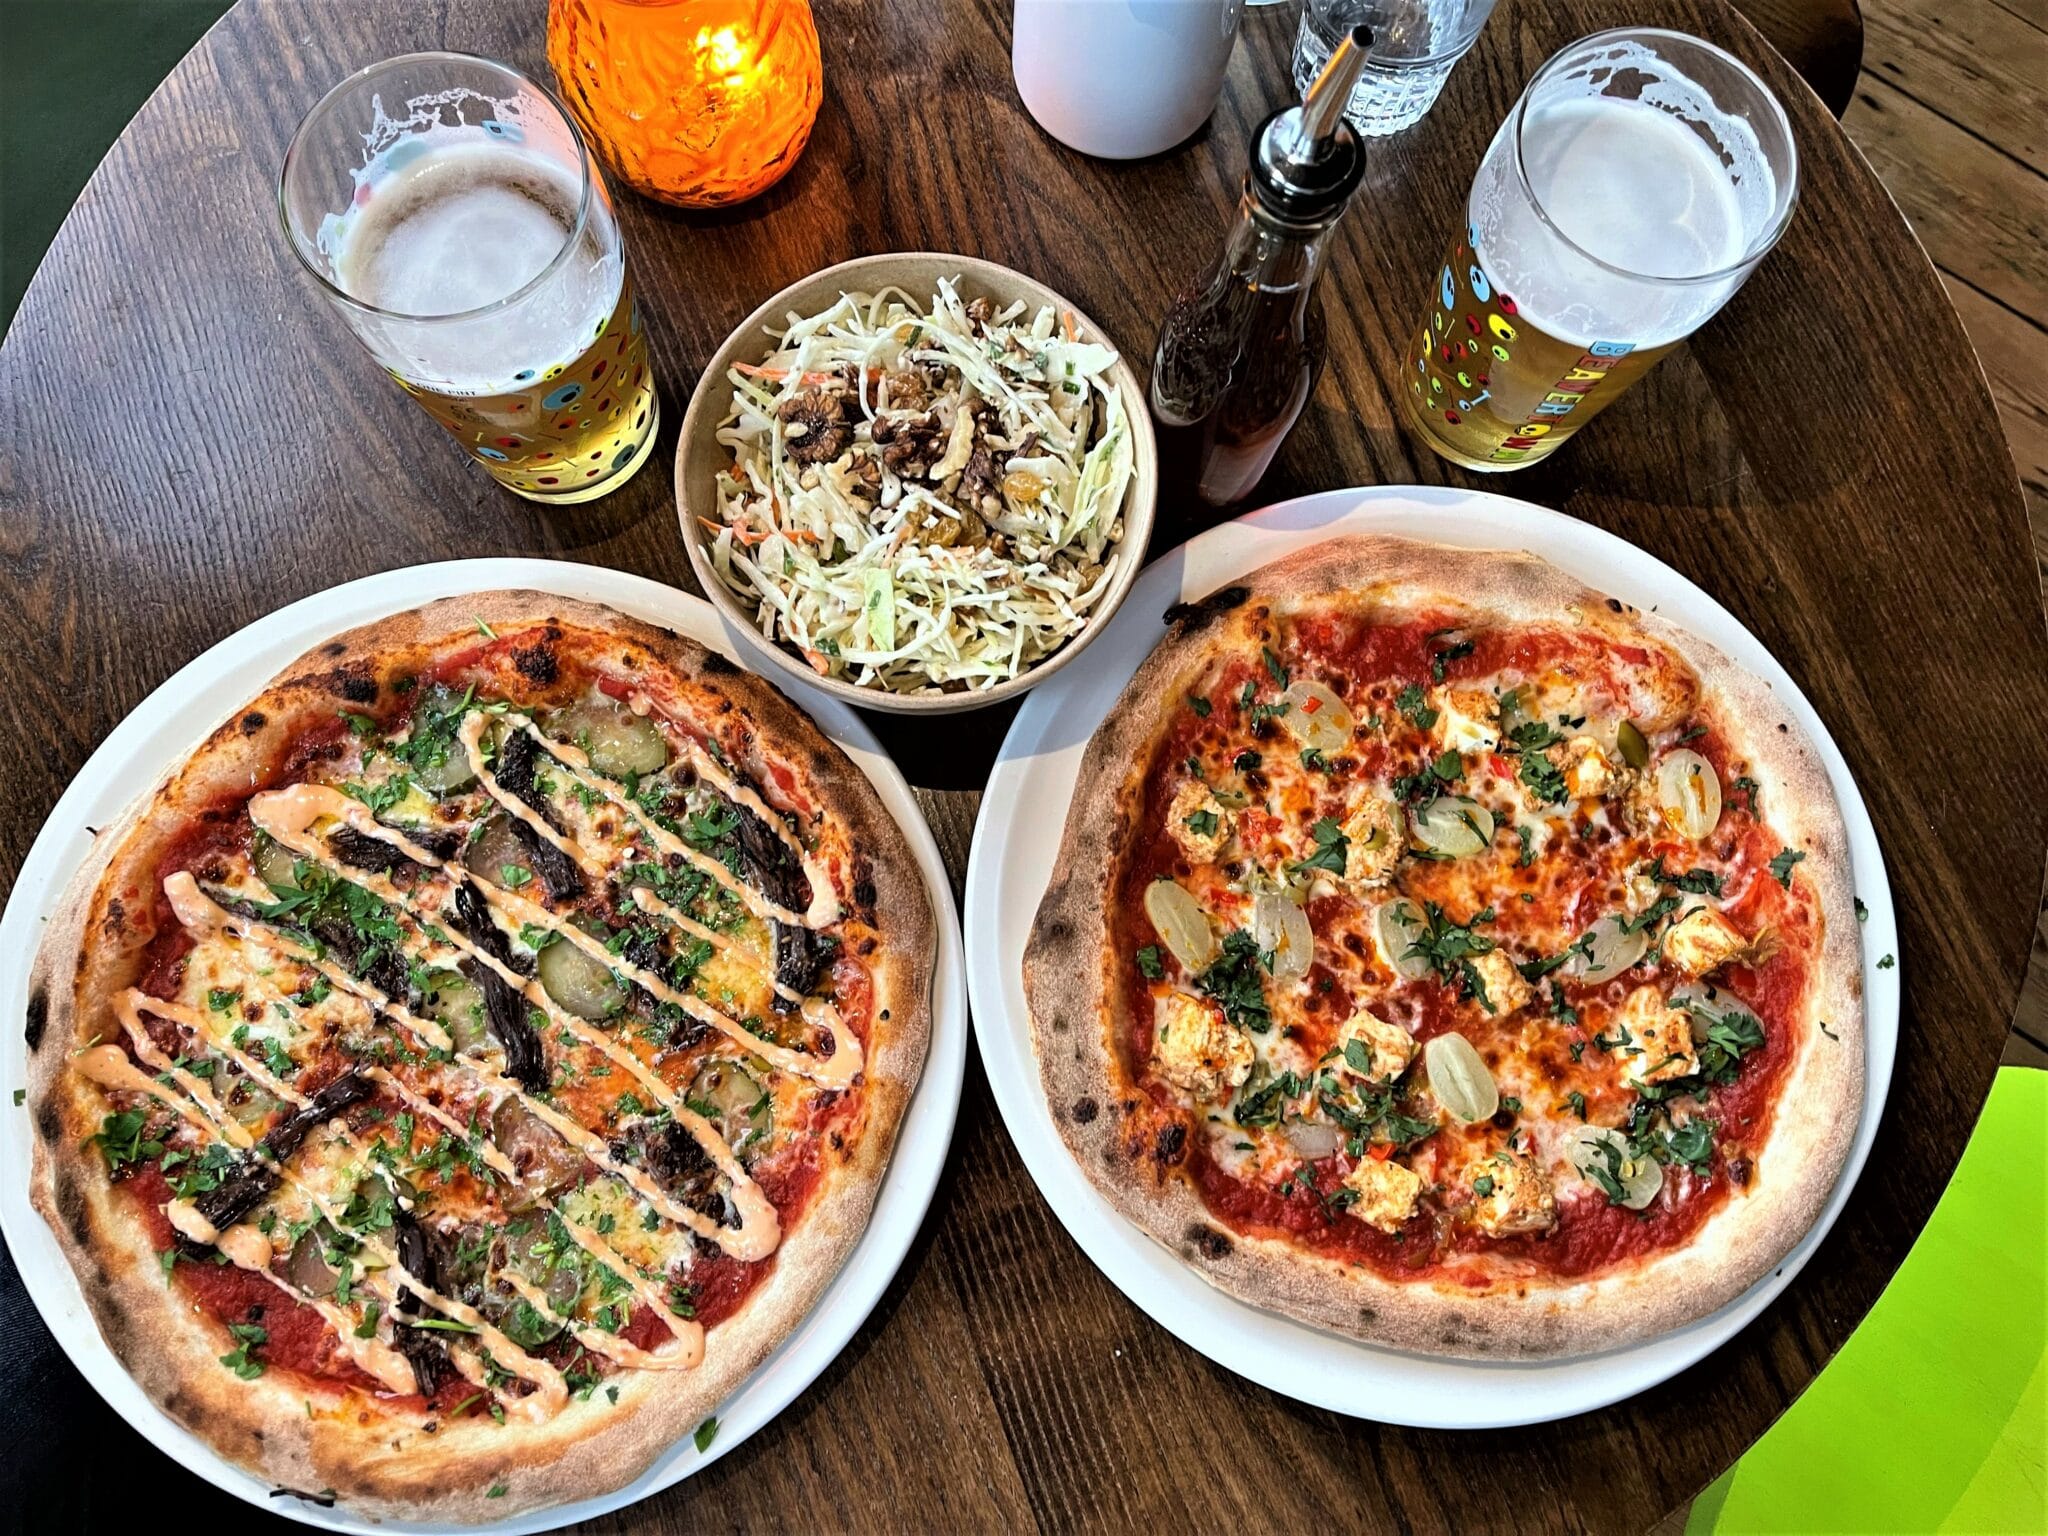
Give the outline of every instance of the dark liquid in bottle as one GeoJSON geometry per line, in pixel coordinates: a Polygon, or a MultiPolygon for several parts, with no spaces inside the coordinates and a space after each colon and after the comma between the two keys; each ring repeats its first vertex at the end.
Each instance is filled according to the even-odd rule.
{"type": "Polygon", "coordinates": [[[1232,282],[1224,290],[1193,294],[1178,302],[1168,316],[1152,389],[1162,482],[1161,513],[1189,533],[1216,520],[1200,516],[1204,508],[1228,508],[1252,495],[1321,375],[1327,346],[1321,299],[1312,292],[1304,305],[1299,289],[1263,289],[1232,282]]]}

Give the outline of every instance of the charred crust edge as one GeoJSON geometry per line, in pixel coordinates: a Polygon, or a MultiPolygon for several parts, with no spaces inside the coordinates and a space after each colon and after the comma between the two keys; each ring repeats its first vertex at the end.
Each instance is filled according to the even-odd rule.
{"type": "Polygon", "coordinates": [[[1199,632],[1223,615],[1247,602],[1251,595],[1251,588],[1241,584],[1222,588],[1195,602],[1176,603],[1167,609],[1163,617],[1166,624],[1183,636],[1199,632]]]}
{"type": "Polygon", "coordinates": [[[27,1002],[25,1013],[24,1037],[29,1050],[33,1052],[39,1049],[48,1025],[49,1003],[47,989],[38,985],[32,990],[27,1002]]]}

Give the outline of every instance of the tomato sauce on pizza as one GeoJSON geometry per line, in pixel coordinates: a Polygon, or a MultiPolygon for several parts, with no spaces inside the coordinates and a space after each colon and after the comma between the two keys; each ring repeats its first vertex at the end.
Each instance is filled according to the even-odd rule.
{"type": "Polygon", "coordinates": [[[1111,715],[1099,776],[1085,766],[1068,844],[1113,827],[1114,852],[1098,885],[1062,861],[1033,943],[1063,952],[1097,931],[1099,979],[1060,983],[1026,959],[1048,1085],[1101,1084],[1060,1106],[1074,1142],[1113,1136],[1112,1154],[1149,1167],[1158,1193],[1123,1198],[1156,1233],[1228,1268],[1255,1254],[1273,1275],[1289,1254],[1422,1293],[1525,1297],[1608,1276],[1626,1280],[1671,1255],[1706,1253],[1716,1216],[1747,1205],[1777,1167],[1763,1165],[1796,1070],[1858,1021],[1825,943],[1839,846],[1811,834],[1811,777],[1783,771],[1782,721],[1757,717],[1671,643],[1610,599],[1491,608],[1432,589],[1394,597],[1257,579],[1170,618],[1169,638],[1111,715]],[[1056,1038],[1088,1013],[1103,1037],[1070,1049],[1056,1038]],[[1829,881],[1811,879],[1810,853],[1830,862],[1829,881]]]}

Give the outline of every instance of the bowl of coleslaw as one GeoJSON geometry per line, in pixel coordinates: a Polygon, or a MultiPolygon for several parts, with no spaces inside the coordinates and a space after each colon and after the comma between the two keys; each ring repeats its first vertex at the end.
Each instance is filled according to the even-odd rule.
{"type": "Polygon", "coordinates": [[[924,713],[968,711],[1014,696],[1070,662],[1106,624],[1134,582],[1153,523],[1159,475],[1146,399],[1134,373],[1091,320],[1051,289],[1005,266],[959,255],[920,252],[868,256],[827,268],[777,293],[739,325],[705,369],[684,418],[677,455],[676,495],[685,546],[704,592],[751,649],[793,680],[871,709],[924,713]]]}

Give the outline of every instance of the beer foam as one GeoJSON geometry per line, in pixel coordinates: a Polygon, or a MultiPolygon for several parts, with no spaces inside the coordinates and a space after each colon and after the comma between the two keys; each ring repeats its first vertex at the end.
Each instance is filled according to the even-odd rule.
{"type": "Polygon", "coordinates": [[[1684,123],[1653,107],[1588,98],[1552,107],[1525,140],[1524,165],[1532,190],[1561,233],[1592,256],[1626,271],[1659,278],[1685,278],[1718,271],[1739,262],[1747,246],[1742,210],[1725,170],[1704,139],[1684,123]]]}
{"type": "Polygon", "coordinates": [[[384,340],[407,359],[400,371],[412,382],[466,396],[506,393],[526,378],[572,360],[586,347],[616,305],[623,275],[619,259],[604,252],[589,230],[575,230],[580,187],[567,168],[547,156],[473,127],[459,126],[410,135],[371,160],[357,176],[359,190],[350,210],[323,230],[320,242],[338,287],[354,299],[403,318],[383,325],[384,340]],[[470,319],[461,316],[507,300],[505,309],[470,319]],[[547,280],[520,294],[558,259],[562,260],[547,280]]]}
{"type": "Polygon", "coordinates": [[[383,309],[414,316],[447,315],[482,307],[512,294],[541,273],[558,254],[573,224],[576,193],[539,157],[477,143],[423,156],[375,187],[337,257],[338,284],[353,297],[383,309]]]}
{"type": "Polygon", "coordinates": [[[1709,94],[1659,60],[1647,61],[1657,77],[1639,99],[1571,91],[1530,100],[1521,131],[1522,168],[1542,211],[1532,207],[1515,174],[1515,118],[1503,125],[1473,187],[1470,214],[1480,259],[1495,289],[1511,294],[1523,319],[1567,344],[1624,343],[1640,348],[1667,344],[1688,335],[1720,308],[1748,273],[1736,268],[1776,218],[1778,189],[1767,157],[1747,122],[1714,109],[1709,94]]]}

